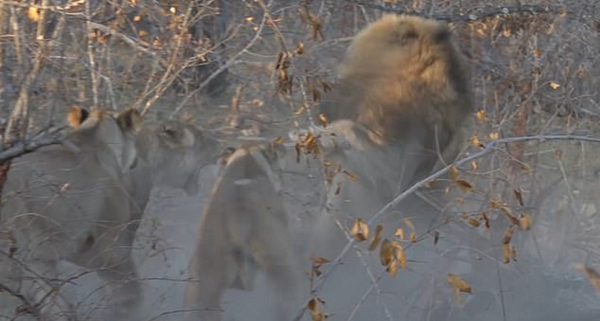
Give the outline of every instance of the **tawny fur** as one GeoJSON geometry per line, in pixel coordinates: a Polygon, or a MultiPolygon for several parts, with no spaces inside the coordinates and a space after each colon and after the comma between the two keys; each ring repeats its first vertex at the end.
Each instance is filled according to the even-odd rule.
{"type": "MultiPolygon", "coordinates": [[[[153,186],[183,188],[189,195],[197,192],[199,175],[202,167],[216,160],[220,147],[217,141],[207,136],[195,125],[171,121],[142,125],[142,118],[136,110],[130,109],[120,113],[97,109],[86,118],[82,109],[74,107],[68,115],[68,121],[75,129],[66,137],[64,145],[49,145],[14,159],[6,179],[0,225],[14,235],[16,245],[19,250],[15,255],[24,263],[26,270],[8,268],[14,274],[34,272],[51,280],[57,280],[60,273],[58,261],[67,261],[91,270],[97,270],[100,277],[110,287],[119,286],[118,295],[111,296],[111,303],[117,304],[108,311],[106,319],[129,320],[135,305],[141,302],[142,294],[136,266],[130,250],[144,210],[149,200],[153,186]]],[[[70,310],[63,292],[48,286],[38,286],[36,281],[25,275],[22,288],[25,296],[35,304],[47,295],[57,295],[57,300],[47,299],[47,311],[42,311],[49,320],[66,320],[67,316],[59,317],[53,314],[70,310]]],[[[0,284],[11,278],[0,254],[0,284]]],[[[9,315],[15,311],[14,306],[5,312],[0,305],[0,314],[9,315]]]]}
{"type": "Polygon", "coordinates": [[[461,54],[452,42],[450,29],[445,23],[413,16],[387,15],[367,27],[356,36],[349,49],[340,71],[340,80],[336,89],[322,105],[321,111],[330,122],[341,119],[349,119],[360,123],[370,130],[373,142],[381,146],[400,145],[410,139],[416,138],[422,141],[423,148],[433,151],[432,157],[438,157],[435,151],[438,147],[442,150],[448,145],[455,134],[461,131],[463,121],[473,109],[471,94],[468,81],[468,69],[461,54]]]}
{"type": "MultiPolygon", "coordinates": [[[[323,158],[339,165],[358,179],[352,179],[341,171],[330,180],[326,206],[314,226],[315,233],[309,239],[312,254],[318,257],[335,258],[349,242],[340,227],[350,227],[357,218],[369,220],[398,195],[432,173],[436,166],[454,161],[459,152],[466,121],[474,109],[468,80],[469,72],[463,57],[452,42],[450,29],[445,23],[411,16],[387,15],[368,26],[355,37],[340,68],[339,81],[321,104],[319,112],[329,121],[328,129],[336,135],[321,136],[324,148],[323,158]],[[325,138],[330,138],[334,143],[327,145],[325,138]]],[[[362,300],[362,292],[371,286],[371,281],[364,277],[364,263],[352,255],[346,255],[343,259],[344,264],[338,266],[321,295],[327,301],[328,309],[338,312],[337,318],[344,320],[352,317],[343,313],[362,300]]],[[[424,235],[440,213],[413,195],[381,215],[375,224],[384,225],[383,237],[390,235],[404,218],[409,218],[417,235],[424,235]]],[[[409,293],[407,282],[379,284],[381,293],[409,293]]],[[[353,319],[370,320],[374,318],[372,310],[380,308],[365,302],[353,319]]],[[[400,305],[395,315],[405,315],[400,305]]],[[[430,274],[425,273],[424,282],[428,282],[430,274]]]]}
{"type": "MultiPolygon", "coordinates": [[[[386,15],[359,32],[350,46],[340,69],[339,82],[321,104],[320,111],[329,121],[329,129],[335,133],[335,139],[342,138],[349,142],[350,148],[328,150],[325,157],[358,177],[358,182],[349,180],[345,175],[336,175],[327,198],[327,211],[334,211],[342,223],[349,218],[361,217],[367,219],[402,192],[427,176],[438,166],[454,161],[460,150],[467,118],[474,110],[468,81],[469,71],[463,57],[452,41],[451,31],[445,23],[413,16],[386,15]]],[[[326,254],[335,255],[346,241],[344,236],[335,241],[336,226],[332,220],[316,224],[325,240],[315,239],[315,243],[330,244],[331,252],[326,254]]],[[[402,203],[402,211],[408,211],[407,206],[413,204],[411,199],[402,203]]],[[[415,207],[414,211],[424,212],[423,207],[415,207]]],[[[328,215],[321,215],[324,221],[330,220],[328,215]]],[[[320,255],[323,251],[323,246],[317,245],[320,255]]],[[[395,220],[399,215],[388,214],[395,220]]]]}
{"type": "Polygon", "coordinates": [[[258,271],[264,272],[280,299],[278,320],[288,319],[299,275],[297,270],[298,264],[291,252],[291,240],[288,228],[288,217],[280,192],[280,185],[277,166],[278,160],[284,151],[282,146],[268,144],[241,147],[228,157],[224,168],[214,186],[210,200],[204,213],[199,231],[198,242],[189,269],[189,277],[199,282],[190,282],[187,287],[185,301],[186,309],[198,309],[196,313],[188,316],[188,320],[197,320],[214,321],[221,320],[220,301],[226,290],[233,288],[250,291],[258,271]]]}

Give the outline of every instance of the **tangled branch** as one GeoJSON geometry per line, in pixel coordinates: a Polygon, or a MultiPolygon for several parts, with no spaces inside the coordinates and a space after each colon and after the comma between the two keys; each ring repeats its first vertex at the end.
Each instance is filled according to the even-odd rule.
{"type": "MultiPolygon", "coordinates": [[[[365,223],[371,228],[381,216],[400,204],[406,198],[428,183],[446,174],[453,167],[460,167],[482,157],[495,150],[499,145],[511,143],[533,141],[538,141],[542,142],[549,141],[579,141],[596,143],[600,143],[600,138],[572,135],[535,135],[537,136],[511,137],[496,140],[489,143],[479,151],[469,156],[450,164],[415,184],[400,194],[382,208],[365,223]]],[[[340,264],[345,256],[356,242],[356,238],[352,238],[341,251],[336,258],[332,260],[328,268],[323,273],[321,278],[311,290],[311,296],[299,311],[293,320],[299,321],[306,311],[306,306],[311,298],[317,296],[325,284],[328,278],[340,264]]]]}

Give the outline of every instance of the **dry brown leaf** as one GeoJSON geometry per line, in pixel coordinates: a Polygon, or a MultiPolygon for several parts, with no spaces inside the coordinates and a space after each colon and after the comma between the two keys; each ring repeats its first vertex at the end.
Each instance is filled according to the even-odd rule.
{"type": "Polygon", "coordinates": [[[503,244],[502,247],[503,259],[502,259],[504,264],[506,264],[510,263],[512,255],[511,252],[511,248],[510,244],[503,244]]]}
{"type": "Polygon", "coordinates": [[[459,171],[458,167],[455,166],[451,166],[449,170],[449,177],[452,181],[456,182],[458,180],[459,176],[459,171]]]}
{"type": "Polygon", "coordinates": [[[480,148],[484,147],[483,143],[481,141],[478,136],[473,136],[470,140],[470,144],[475,147],[480,147],[480,148]]]}
{"type": "Polygon", "coordinates": [[[39,21],[40,17],[40,11],[38,8],[34,7],[29,7],[28,10],[28,16],[30,19],[31,20],[35,22],[39,21]]]}
{"type": "Polygon", "coordinates": [[[354,223],[351,230],[351,235],[354,236],[357,241],[358,242],[362,242],[368,239],[369,233],[369,228],[368,226],[362,219],[358,218],[354,223]]]}
{"type": "Polygon", "coordinates": [[[351,181],[355,182],[359,182],[360,181],[356,175],[346,170],[343,170],[343,173],[345,173],[351,181]]]}
{"type": "Polygon", "coordinates": [[[495,199],[491,199],[489,202],[489,206],[494,209],[497,209],[499,208],[504,204],[500,201],[495,199]]]}
{"type": "Polygon", "coordinates": [[[517,200],[520,206],[524,206],[524,203],[521,190],[520,189],[516,189],[512,192],[514,192],[515,197],[517,200]]]}
{"type": "Polygon", "coordinates": [[[507,227],[504,234],[503,233],[502,244],[510,244],[513,234],[513,228],[511,227],[507,227]]]}
{"type": "Polygon", "coordinates": [[[478,169],[478,166],[476,161],[472,161],[470,164],[472,169],[475,171],[478,169]]]}
{"type": "Polygon", "coordinates": [[[374,236],[372,240],[368,249],[370,251],[374,251],[377,247],[379,244],[381,240],[381,235],[383,230],[383,226],[382,225],[378,225],[376,228],[374,236]]]}
{"type": "Polygon", "coordinates": [[[433,243],[435,247],[438,244],[439,240],[439,233],[436,229],[436,231],[434,231],[434,238],[433,243]]]}
{"type": "Polygon", "coordinates": [[[396,274],[398,270],[398,261],[394,259],[394,260],[391,261],[389,265],[387,265],[386,270],[390,275],[392,277],[394,277],[396,274]]]}
{"type": "Polygon", "coordinates": [[[395,250],[395,258],[398,264],[402,269],[406,269],[407,265],[407,261],[406,254],[403,248],[399,242],[393,242],[393,243],[395,250]]]}
{"type": "Polygon", "coordinates": [[[470,192],[474,190],[474,188],[472,184],[466,181],[462,180],[459,180],[455,181],[456,185],[464,192],[470,192]]]}
{"type": "Polygon", "coordinates": [[[492,141],[497,140],[499,139],[500,135],[498,132],[493,132],[489,134],[489,137],[492,141]]]}
{"type": "Polygon", "coordinates": [[[516,248],[513,246],[511,246],[510,251],[511,249],[510,256],[510,257],[512,261],[516,261],[517,251],[516,253],[516,248]]]}
{"type": "Polygon", "coordinates": [[[519,219],[514,215],[511,209],[507,206],[501,206],[500,209],[502,213],[504,213],[507,218],[511,224],[518,226],[520,225],[519,219]]]}
{"type": "Polygon", "coordinates": [[[403,220],[404,224],[410,228],[410,229],[414,231],[415,230],[415,226],[414,225],[409,218],[404,218],[403,220]]]}
{"type": "Polygon", "coordinates": [[[409,235],[409,240],[411,243],[415,243],[417,240],[417,238],[415,232],[411,232],[409,235]]]}
{"type": "Polygon", "coordinates": [[[322,123],[324,127],[327,127],[328,123],[328,121],[325,115],[321,113],[321,114],[318,115],[319,119],[322,123]]]}
{"type": "Polygon", "coordinates": [[[329,259],[322,257],[312,257],[311,260],[316,264],[322,264],[329,263],[330,261],[329,259]]]}
{"type": "Polygon", "coordinates": [[[561,87],[561,84],[556,82],[550,82],[549,86],[554,90],[555,90],[561,87]]]}
{"type": "Polygon", "coordinates": [[[482,212],[481,214],[481,218],[484,222],[485,223],[484,225],[486,230],[489,230],[491,226],[490,223],[490,221],[488,217],[486,212],[482,212]]]}
{"type": "Polygon", "coordinates": [[[395,249],[393,245],[389,240],[385,239],[384,239],[380,247],[380,260],[382,265],[387,267],[393,260],[394,262],[395,253],[395,249]]]}
{"type": "Polygon", "coordinates": [[[319,304],[319,300],[316,298],[312,298],[307,304],[307,309],[308,309],[311,316],[312,321],[321,321],[325,320],[326,316],[324,314],[321,310],[319,304]]]}
{"type": "Polygon", "coordinates": [[[465,281],[465,280],[458,276],[452,273],[449,273],[447,277],[447,281],[450,286],[455,289],[457,289],[462,293],[466,293],[471,294],[471,288],[468,282],[465,281]]]}
{"type": "Polygon", "coordinates": [[[600,274],[594,269],[590,267],[582,265],[583,264],[577,264],[575,267],[579,272],[584,273],[591,282],[594,287],[596,288],[596,290],[600,291],[600,274]]]}
{"type": "Polygon", "coordinates": [[[527,213],[522,213],[520,218],[519,221],[520,228],[527,231],[531,228],[531,218],[529,214],[527,213]]]}
{"type": "Polygon", "coordinates": [[[473,217],[470,217],[468,220],[468,224],[471,225],[471,226],[476,228],[480,226],[480,224],[479,220],[473,217]]]}
{"type": "Polygon", "coordinates": [[[296,116],[300,116],[299,115],[303,114],[306,108],[303,106],[301,106],[298,110],[294,112],[295,117],[296,116]]]}
{"type": "Polygon", "coordinates": [[[298,55],[302,55],[304,52],[304,47],[303,42],[299,41],[295,50],[295,53],[298,55]]]}
{"type": "Polygon", "coordinates": [[[481,109],[476,112],[476,117],[478,121],[484,121],[485,119],[485,110],[481,109]]]}
{"type": "Polygon", "coordinates": [[[398,228],[394,234],[394,236],[395,236],[401,240],[404,240],[405,238],[405,236],[403,228],[398,228]]]}

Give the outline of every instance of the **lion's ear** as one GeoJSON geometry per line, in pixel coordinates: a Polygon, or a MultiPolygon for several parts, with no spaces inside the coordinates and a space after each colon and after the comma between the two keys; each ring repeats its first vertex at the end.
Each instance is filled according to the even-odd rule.
{"type": "Polygon", "coordinates": [[[139,112],[135,109],[129,109],[120,113],[117,117],[117,122],[120,128],[125,132],[132,132],[136,133],[142,128],[143,118],[139,112]]]}
{"type": "Polygon", "coordinates": [[[67,114],[67,121],[69,126],[75,129],[78,129],[81,125],[89,116],[89,112],[85,109],[78,106],[72,106],[67,114]]]}

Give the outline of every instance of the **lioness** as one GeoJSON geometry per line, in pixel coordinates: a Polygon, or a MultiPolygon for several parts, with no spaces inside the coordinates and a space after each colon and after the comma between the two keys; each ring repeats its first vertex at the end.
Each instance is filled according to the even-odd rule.
{"type": "MultiPolygon", "coordinates": [[[[386,15],[371,24],[356,35],[342,64],[339,82],[322,102],[319,112],[334,136],[322,135],[324,144],[330,138],[337,142],[326,145],[324,156],[326,160],[337,164],[327,168],[342,168],[331,181],[325,210],[315,225],[315,235],[310,238],[312,254],[332,259],[338,255],[347,243],[352,222],[359,218],[367,221],[385,205],[415,183],[427,177],[436,167],[453,161],[459,152],[467,118],[474,110],[468,79],[468,69],[460,52],[453,43],[449,27],[443,22],[412,16],[386,15]],[[346,234],[340,232],[340,226],[345,230],[346,234]],[[349,144],[339,144],[341,140],[349,144]]],[[[361,308],[352,316],[359,320],[387,319],[384,315],[377,317],[372,313],[380,307],[360,297],[375,281],[365,278],[364,265],[375,271],[381,268],[378,260],[358,261],[353,254],[344,256],[344,265],[338,266],[334,275],[329,275],[323,297],[327,302],[327,310],[341,320],[345,320],[356,302],[362,302],[361,308]]],[[[403,227],[409,234],[410,228],[400,224],[403,218],[409,218],[417,236],[424,234],[438,212],[416,197],[412,197],[388,212],[377,223],[385,227],[382,238],[391,238],[397,227],[403,227]]],[[[376,290],[385,293],[414,293],[414,289],[422,288],[426,279],[414,272],[402,285],[392,282],[381,282],[376,290]]],[[[407,315],[408,305],[389,302],[392,315],[407,315]]],[[[426,261],[431,259],[418,256],[417,260],[426,261]]],[[[420,244],[412,247],[414,255],[420,244]]],[[[421,264],[421,271],[427,269],[421,264]]]]}
{"type": "Polygon", "coordinates": [[[355,37],[342,64],[339,83],[321,105],[320,112],[329,121],[328,128],[351,143],[349,148],[330,151],[330,158],[356,177],[359,182],[353,182],[343,175],[336,177],[329,200],[330,207],[337,208],[345,216],[368,218],[401,192],[427,176],[435,168],[454,160],[460,150],[467,117],[474,110],[468,79],[468,69],[460,52],[453,43],[450,30],[445,23],[413,16],[386,15],[368,26],[355,37]]]}
{"type": "MultiPolygon", "coordinates": [[[[115,116],[99,110],[91,113],[66,139],[72,146],[52,145],[43,147],[32,153],[13,159],[4,187],[2,214],[2,225],[14,239],[14,249],[2,252],[13,254],[21,263],[20,269],[8,268],[17,274],[12,276],[20,281],[13,291],[22,292],[26,300],[41,311],[29,311],[45,320],[64,320],[68,317],[62,312],[68,308],[52,298],[58,297],[60,285],[57,268],[58,260],[63,259],[88,267],[114,267],[129,263],[127,252],[119,249],[112,250],[113,245],[121,243],[124,235],[119,232],[130,222],[131,203],[128,197],[124,197],[125,189],[121,178],[136,162],[135,134],[140,130],[142,120],[137,111],[128,110],[115,116]]],[[[3,255],[2,264],[15,266],[14,262],[3,255]]],[[[11,275],[2,275],[8,279],[11,275]]]]}
{"type": "Polygon", "coordinates": [[[240,148],[228,157],[226,164],[214,185],[211,199],[205,210],[199,230],[197,245],[189,266],[189,276],[191,280],[186,289],[185,307],[195,311],[187,314],[189,320],[217,321],[221,319],[220,303],[225,291],[230,288],[252,291],[255,273],[262,270],[275,288],[281,301],[279,305],[278,320],[287,319],[297,286],[298,275],[298,265],[292,255],[287,213],[280,194],[281,187],[277,163],[284,151],[283,146],[274,143],[240,148]]]}
{"type": "MultiPolygon", "coordinates": [[[[5,186],[7,205],[3,211],[9,215],[14,234],[26,240],[16,242],[31,247],[28,256],[33,263],[41,266],[36,271],[48,271],[49,275],[57,275],[56,264],[58,260],[66,260],[86,268],[98,269],[98,275],[110,284],[122,286],[116,299],[123,309],[115,309],[116,314],[126,313],[131,306],[138,303],[141,297],[136,268],[131,256],[131,246],[143,212],[154,186],[165,186],[183,188],[190,194],[196,193],[199,173],[202,167],[216,159],[220,145],[193,125],[174,121],[143,125],[137,112],[129,112],[133,116],[128,118],[106,111],[88,113],[84,110],[74,108],[69,114],[70,125],[76,129],[71,136],[78,137],[90,127],[89,123],[99,119],[101,125],[114,119],[121,128],[135,127],[135,134],[124,145],[102,132],[94,137],[101,142],[105,138],[107,146],[124,146],[116,156],[127,159],[126,168],[118,163],[109,163],[110,157],[101,153],[100,143],[93,142],[79,143],[73,137],[74,145],[86,147],[90,155],[61,149],[51,154],[43,152],[32,154],[22,162],[21,168],[11,170],[11,176],[15,184],[5,186]],[[50,181],[51,185],[35,182],[40,187],[33,193],[27,189],[38,177],[22,175],[29,170],[50,181]],[[45,238],[38,242],[32,242],[37,236],[45,238]],[[35,229],[29,228],[32,220],[36,222],[35,229]],[[48,250],[56,245],[60,247],[56,250],[48,250]],[[27,216],[21,213],[36,213],[27,216]]],[[[114,128],[108,134],[119,133],[114,128]]]]}

